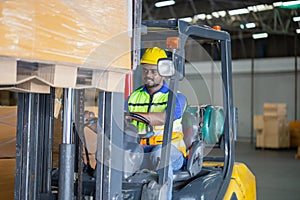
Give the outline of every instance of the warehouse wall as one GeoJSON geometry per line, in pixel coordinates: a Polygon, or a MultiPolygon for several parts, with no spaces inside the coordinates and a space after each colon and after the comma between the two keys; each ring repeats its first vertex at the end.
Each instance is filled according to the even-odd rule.
{"type": "MultiPolygon", "coordinates": [[[[287,103],[287,116],[288,120],[300,120],[300,70],[299,56],[297,60],[297,67],[298,71],[297,78],[297,103],[295,97],[295,60],[294,56],[289,58],[281,58],[255,59],[253,63],[253,103],[253,115],[263,114],[263,104],[267,102],[274,103],[287,103]],[[294,110],[296,106],[298,110],[294,110]]],[[[249,138],[253,132],[251,128],[252,124],[251,123],[252,118],[251,113],[251,60],[246,60],[244,61],[233,61],[233,85],[235,96],[234,97],[235,104],[239,109],[240,124],[239,125],[239,136],[242,138],[249,138]]]]}
{"type": "MultiPolygon", "coordinates": [[[[253,136],[255,139],[255,134],[252,128],[252,115],[263,114],[263,104],[267,102],[272,103],[287,103],[287,117],[289,121],[292,120],[300,120],[300,57],[297,58],[298,71],[297,84],[297,112],[295,109],[295,57],[289,57],[287,58],[279,58],[257,59],[253,60],[249,59],[245,60],[232,60],[233,74],[233,88],[234,104],[238,109],[239,125],[238,130],[238,139],[243,140],[250,140],[253,136]],[[253,79],[252,79],[251,67],[253,63],[253,79]],[[253,92],[253,99],[251,96],[252,90],[253,92]],[[253,91],[252,89],[252,80],[253,80],[253,91]],[[298,117],[295,119],[295,113],[298,117]]],[[[203,99],[205,95],[199,91],[207,92],[207,86],[200,80],[193,76],[193,74],[187,74],[189,77],[190,85],[198,85],[193,87],[197,94],[198,102],[203,102],[208,99],[203,99]]],[[[189,96],[192,91],[186,89],[188,88],[186,84],[180,86],[180,90],[189,96]]]]}

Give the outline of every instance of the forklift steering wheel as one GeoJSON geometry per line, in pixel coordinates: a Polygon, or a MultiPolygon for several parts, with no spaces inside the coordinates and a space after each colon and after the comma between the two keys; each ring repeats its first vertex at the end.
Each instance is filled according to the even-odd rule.
{"type": "Polygon", "coordinates": [[[146,126],[146,133],[144,134],[138,134],[140,138],[149,138],[153,136],[154,134],[153,130],[153,126],[150,121],[143,116],[139,114],[130,112],[128,112],[124,114],[126,115],[124,116],[131,116],[129,117],[137,119],[140,122],[144,123],[146,126]]]}

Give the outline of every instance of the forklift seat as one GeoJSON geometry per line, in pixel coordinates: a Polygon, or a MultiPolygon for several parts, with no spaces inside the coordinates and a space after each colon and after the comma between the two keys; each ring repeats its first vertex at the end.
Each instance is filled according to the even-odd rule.
{"type": "Polygon", "coordinates": [[[203,155],[203,144],[200,138],[199,128],[199,124],[197,121],[196,117],[189,112],[185,111],[182,118],[182,123],[184,138],[185,143],[187,148],[187,152],[186,163],[181,170],[174,172],[174,182],[179,181],[185,180],[194,176],[200,172],[202,167],[203,155]]]}
{"type": "Polygon", "coordinates": [[[182,118],[182,122],[184,138],[188,153],[186,160],[186,164],[183,169],[178,171],[174,173],[174,181],[178,181],[185,180],[189,178],[193,177],[199,173],[202,169],[204,144],[215,144],[219,143],[221,138],[223,134],[224,120],[224,115],[223,108],[219,106],[204,105],[200,107],[199,114],[199,120],[197,121],[196,117],[189,112],[185,111],[182,118]]]}

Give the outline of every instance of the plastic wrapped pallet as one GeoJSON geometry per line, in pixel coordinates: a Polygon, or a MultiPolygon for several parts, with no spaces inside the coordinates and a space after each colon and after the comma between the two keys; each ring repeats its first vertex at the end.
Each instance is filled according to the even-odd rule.
{"type": "Polygon", "coordinates": [[[93,87],[109,91],[122,90],[124,85],[125,75],[131,67],[131,24],[132,26],[131,0],[92,0],[88,1],[82,0],[10,0],[8,1],[0,1],[0,8],[1,12],[0,21],[0,57],[1,84],[8,87],[4,89],[39,92],[49,92],[46,87],[93,87]],[[80,77],[87,74],[93,74],[88,77],[90,81],[79,81],[80,77]],[[23,64],[31,66],[31,68],[21,67],[23,64]],[[84,70],[90,70],[88,73],[84,70]]]}

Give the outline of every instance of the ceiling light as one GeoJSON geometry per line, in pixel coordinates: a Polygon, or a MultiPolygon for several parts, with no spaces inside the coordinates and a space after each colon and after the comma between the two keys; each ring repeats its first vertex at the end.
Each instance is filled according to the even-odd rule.
{"type": "Polygon", "coordinates": [[[225,17],[226,15],[226,11],[222,10],[224,11],[218,11],[218,13],[221,17],[225,17]]]}
{"type": "Polygon", "coordinates": [[[257,39],[266,38],[268,37],[268,34],[266,33],[256,33],[258,34],[253,34],[252,37],[253,39],[257,39]]]}
{"type": "Polygon", "coordinates": [[[218,12],[212,12],[212,16],[216,18],[219,18],[219,16],[218,12]]]}
{"type": "Polygon", "coordinates": [[[249,11],[257,12],[260,11],[264,11],[273,9],[273,6],[272,5],[268,5],[260,4],[262,5],[251,6],[247,7],[249,11]]]}
{"type": "Polygon", "coordinates": [[[282,2],[274,2],[273,5],[275,7],[277,7],[282,6],[282,2]]]}
{"type": "Polygon", "coordinates": [[[228,11],[229,15],[234,15],[245,14],[249,13],[249,10],[245,8],[240,9],[230,10],[228,11]]]}
{"type": "Polygon", "coordinates": [[[273,9],[273,6],[271,5],[257,5],[256,7],[258,11],[262,11],[269,10],[273,9]]]}
{"type": "Polygon", "coordinates": [[[296,16],[298,17],[293,17],[293,21],[295,22],[300,21],[300,16],[296,16]]]}
{"type": "Polygon", "coordinates": [[[244,24],[240,24],[240,29],[244,29],[245,27],[245,25],[244,24]]]}
{"type": "Polygon", "coordinates": [[[166,0],[168,1],[163,1],[155,3],[155,7],[163,7],[173,5],[175,4],[175,1],[173,0],[166,0]]]}
{"type": "Polygon", "coordinates": [[[296,29],[296,33],[299,34],[300,34],[300,29],[296,29]]]}
{"type": "Polygon", "coordinates": [[[246,28],[250,29],[251,28],[255,28],[256,26],[256,24],[254,23],[247,23],[246,25],[245,23],[246,28]]]}
{"type": "Polygon", "coordinates": [[[212,19],[212,15],[208,15],[210,14],[206,15],[206,19],[209,19],[207,20],[212,19]]]}
{"type": "Polygon", "coordinates": [[[184,18],[180,18],[180,20],[188,22],[192,22],[192,17],[188,17],[184,18]]]}
{"type": "Polygon", "coordinates": [[[284,2],[283,1],[282,6],[289,6],[296,5],[300,4],[300,0],[296,0],[298,1],[292,1],[284,2]]]}
{"type": "Polygon", "coordinates": [[[206,14],[199,14],[195,16],[198,17],[196,18],[203,20],[205,20],[206,16],[206,14]]]}

